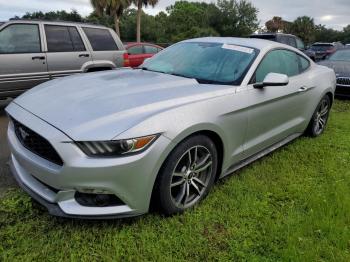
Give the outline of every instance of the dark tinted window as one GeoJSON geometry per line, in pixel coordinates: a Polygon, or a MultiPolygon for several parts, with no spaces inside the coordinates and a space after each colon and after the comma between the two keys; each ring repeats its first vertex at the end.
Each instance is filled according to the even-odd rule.
{"type": "Polygon", "coordinates": [[[250,38],[255,38],[269,40],[273,41],[277,41],[276,36],[277,35],[269,34],[258,34],[254,35],[251,35],[250,38]]]}
{"type": "Polygon", "coordinates": [[[294,37],[290,36],[288,36],[287,39],[288,45],[289,45],[296,48],[296,41],[294,37]]]}
{"type": "Polygon", "coordinates": [[[255,75],[256,77],[256,82],[262,82],[268,73],[277,73],[284,74],[290,77],[299,74],[300,70],[299,65],[300,61],[299,60],[299,55],[291,51],[285,50],[275,50],[270,52],[264,57],[262,61],[258,67],[255,75]]]}
{"type": "Polygon", "coordinates": [[[41,48],[40,39],[39,29],[38,25],[32,24],[14,24],[6,27],[0,31],[0,53],[6,54],[17,53],[37,53],[41,52],[41,48]]]}
{"type": "Polygon", "coordinates": [[[118,48],[112,36],[109,31],[109,30],[105,29],[93,28],[89,28],[85,27],[83,29],[89,40],[94,51],[113,51],[118,50],[118,48]]]}
{"type": "Polygon", "coordinates": [[[129,48],[128,49],[128,54],[132,55],[143,54],[143,49],[142,45],[135,45],[137,46],[133,46],[129,48]]]}
{"type": "Polygon", "coordinates": [[[284,36],[283,37],[282,35],[278,37],[278,42],[288,45],[289,45],[288,37],[284,36]]]}
{"type": "Polygon", "coordinates": [[[144,46],[145,50],[145,53],[148,54],[154,54],[158,53],[158,48],[153,46],[146,45],[144,46]]]}
{"type": "Polygon", "coordinates": [[[298,38],[296,38],[297,48],[301,50],[304,50],[305,48],[305,46],[303,42],[301,42],[303,41],[298,38]]]}
{"type": "Polygon", "coordinates": [[[45,30],[47,42],[48,50],[48,52],[70,52],[74,51],[74,49],[72,41],[67,27],[63,26],[49,25],[45,25],[45,30]]]}
{"type": "Polygon", "coordinates": [[[48,48],[48,52],[68,52],[81,51],[85,51],[85,47],[79,34],[75,27],[62,26],[54,25],[45,25],[45,30],[48,48]]]}
{"type": "Polygon", "coordinates": [[[74,51],[84,51],[86,50],[84,44],[78,31],[77,28],[73,27],[68,27],[71,39],[73,43],[74,49],[74,51]]]}

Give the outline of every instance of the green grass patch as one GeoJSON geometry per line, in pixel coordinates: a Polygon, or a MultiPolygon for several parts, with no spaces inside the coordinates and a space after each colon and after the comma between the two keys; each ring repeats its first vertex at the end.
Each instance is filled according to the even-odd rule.
{"type": "Polygon", "coordinates": [[[77,260],[88,261],[217,261],[350,261],[350,101],[336,101],[325,133],[317,139],[303,137],[241,170],[226,179],[219,181],[206,199],[195,209],[182,215],[166,218],[156,214],[149,214],[139,218],[107,221],[89,221],[62,219],[49,216],[47,212],[31,201],[29,197],[19,189],[8,190],[0,201],[0,261],[30,261],[34,260],[55,261],[77,260]]]}

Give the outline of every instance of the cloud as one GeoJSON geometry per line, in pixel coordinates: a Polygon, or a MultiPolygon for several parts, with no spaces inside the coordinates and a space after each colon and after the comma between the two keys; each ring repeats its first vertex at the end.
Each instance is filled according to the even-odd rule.
{"type": "MultiPolygon", "coordinates": [[[[306,15],[314,18],[316,24],[323,24],[331,28],[340,29],[350,23],[350,19],[347,12],[350,10],[350,0],[334,0],[330,1],[308,0],[250,0],[259,10],[259,19],[262,25],[263,24],[274,16],[282,16],[283,19],[291,21],[300,16],[306,15]]],[[[92,10],[90,3],[90,0],[14,0],[10,1],[6,0],[0,0],[0,20],[6,20],[16,15],[20,16],[26,12],[41,11],[65,10],[69,11],[75,8],[81,15],[88,15],[92,10]]],[[[146,12],[153,15],[161,11],[164,11],[167,6],[175,3],[175,0],[161,0],[154,9],[150,7],[146,9],[146,12]]],[[[208,3],[215,2],[214,0],[203,0],[208,3]]],[[[202,0],[193,0],[197,2],[202,0]]]]}

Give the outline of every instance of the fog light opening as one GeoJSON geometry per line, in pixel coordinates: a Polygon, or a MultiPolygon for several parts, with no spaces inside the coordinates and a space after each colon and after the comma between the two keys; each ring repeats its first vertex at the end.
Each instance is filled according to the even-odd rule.
{"type": "Polygon", "coordinates": [[[111,194],[98,194],[86,193],[76,192],[75,195],[75,199],[80,205],[90,207],[100,207],[117,206],[124,205],[126,204],[115,195],[111,194]]]}

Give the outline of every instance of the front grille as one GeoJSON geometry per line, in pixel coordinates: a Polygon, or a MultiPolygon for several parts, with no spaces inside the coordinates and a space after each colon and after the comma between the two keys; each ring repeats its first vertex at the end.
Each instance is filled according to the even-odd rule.
{"type": "Polygon", "coordinates": [[[30,151],[39,156],[49,161],[61,166],[63,165],[63,161],[56,151],[48,141],[44,138],[27,127],[20,123],[16,120],[12,118],[12,121],[14,125],[15,134],[22,145],[30,151]]]}
{"type": "Polygon", "coordinates": [[[338,77],[337,80],[337,84],[340,85],[346,86],[350,86],[350,77],[338,77]]]}

